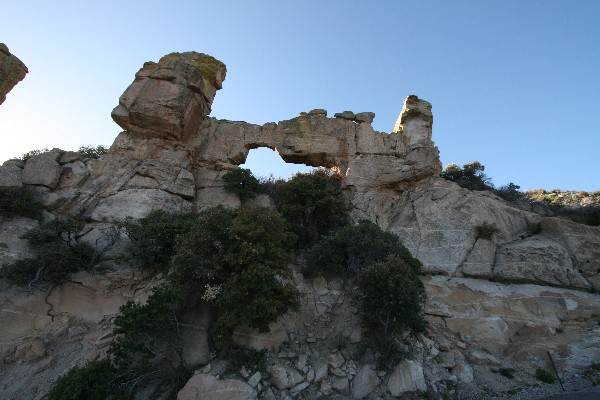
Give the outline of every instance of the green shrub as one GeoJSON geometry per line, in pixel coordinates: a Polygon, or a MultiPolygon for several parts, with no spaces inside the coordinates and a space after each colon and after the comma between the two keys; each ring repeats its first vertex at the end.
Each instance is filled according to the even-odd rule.
{"type": "Polygon", "coordinates": [[[176,237],[187,233],[195,222],[197,215],[190,213],[171,213],[161,210],[154,210],[145,217],[135,220],[130,217],[117,223],[129,238],[131,242],[127,249],[127,257],[129,261],[133,261],[156,272],[168,272],[170,261],[175,252],[175,245],[176,237]]]}
{"type": "Polygon", "coordinates": [[[553,384],[555,381],[555,377],[548,370],[541,368],[537,368],[536,371],[536,378],[541,381],[549,384],[553,384]]]}
{"type": "Polygon", "coordinates": [[[119,313],[114,321],[115,327],[114,332],[116,337],[109,350],[116,366],[122,369],[134,369],[143,370],[151,366],[162,363],[166,360],[178,367],[183,362],[181,338],[177,314],[181,299],[181,293],[172,285],[164,284],[154,288],[146,303],[142,305],[129,301],[120,308],[119,313]]]}
{"type": "Polygon", "coordinates": [[[84,155],[89,158],[96,159],[97,159],[101,156],[107,153],[108,149],[104,146],[103,145],[99,145],[95,147],[89,146],[81,146],[78,150],[77,152],[84,155]]]}
{"type": "Polygon", "coordinates": [[[58,379],[49,392],[47,396],[47,400],[104,400],[108,398],[115,400],[120,399],[124,400],[133,398],[132,396],[119,389],[115,383],[117,376],[117,372],[108,359],[93,361],[82,367],[77,367],[73,368],[66,374],[58,379]]]}
{"type": "Polygon", "coordinates": [[[494,193],[505,200],[510,201],[515,201],[520,200],[524,198],[524,194],[519,191],[520,186],[511,182],[508,184],[500,187],[494,190],[494,193]]]}
{"type": "Polygon", "coordinates": [[[8,217],[19,216],[40,219],[42,215],[42,210],[43,210],[41,202],[35,198],[31,192],[22,187],[0,187],[0,216],[8,217]]]}
{"type": "Polygon", "coordinates": [[[19,159],[25,162],[31,157],[37,155],[41,155],[39,154],[45,153],[51,151],[47,148],[44,148],[40,150],[38,149],[34,150],[24,153],[19,159]]]}
{"type": "Polygon", "coordinates": [[[370,265],[358,273],[356,280],[359,292],[358,301],[362,324],[370,336],[377,339],[381,344],[381,352],[388,357],[393,351],[393,341],[394,335],[409,330],[420,332],[425,330],[426,322],[423,317],[423,309],[426,297],[425,288],[416,270],[401,257],[395,257],[388,260],[370,265]]]}
{"type": "Polygon", "coordinates": [[[274,199],[278,210],[288,222],[293,232],[297,234],[300,245],[309,245],[314,243],[323,235],[335,228],[346,224],[348,217],[348,208],[341,189],[341,180],[339,176],[328,170],[322,169],[316,169],[309,173],[297,173],[288,182],[278,181],[276,186],[274,199]]]}
{"type": "Polygon", "coordinates": [[[208,283],[215,283],[219,284],[230,275],[231,269],[225,261],[226,254],[230,247],[231,239],[229,229],[237,215],[236,211],[219,206],[202,212],[197,217],[186,234],[178,237],[176,243],[175,252],[171,260],[171,269],[169,273],[169,279],[179,285],[191,287],[201,287],[208,283]]]}
{"type": "Polygon", "coordinates": [[[492,239],[493,235],[500,232],[496,225],[492,223],[485,222],[475,227],[475,233],[476,239],[480,239],[481,238],[485,239],[490,240],[492,239]]]}
{"type": "Polygon", "coordinates": [[[231,372],[237,373],[244,366],[250,370],[259,371],[263,369],[266,359],[267,350],[262,350],[258,351],[253,349],[248,349],[233,345],[228,350],[227,357],[231,366],[231,372]]]}
{"type": "Polygon", "coordinates": [[[0,277],[7,279],[15,283],[32,285],[38,282],[59,282],[67,279],[69,275],[83,269],[90,269],[101,254],[88,244],[77,240],[77,234],[81,229],[83,223],[73,218],[51,220],[25,233],[22,237],[27,239],[34,247],[36,255],[30,258],[21,259],[11,264],[5,265],[0,271],[0,277]]]}
{"type": "Polygon", "coordinates": [[[268,332],[270,323],[290,310],[297,310],[299,306],[298,293],[292,284],[281,282],[272,269],[265,265],[253,265],[239,273],[234,274],[223,286],[222,292],[217,299],[217,320],[211,332],[216,344],[221,347],[228,343],[235,328],[241,325],[246,325],[261,332],[268,332]]]}
{"type": "Polygon", "coordinates": [[[202,212],[187,235],[180,236],[177,242],[177,251],[171,262],[172,267],[169,278],[172,282],[185,288],[187,292],[194,292],[215,303],[217,319],[211,332],[217,345],[222,346],[228,342],[235,327],[245,324],[263,331],[268,330],[268,324],[289,310],[297,307],[297,292],[292,286],[282,282],[281,278],[287,275],[286,268],[291,260],[294,236],[289,233],[284,219],[274,210],[267,208],[246,208],[236,211],[219,207],[202,212]]]}
{"type": "Polygon", "coordinates": [[[366,220],[362,220],[356,225],[348,225],[334,230],[320,240],[311,250],[309,257],[309,275],[319,272],[345,272],[353,274],[363,269],[366,265],[385,260],[392,256],[400,257],[417,271],[419,271],[421,264],[419,260],[415,259],[401,243],[398,237],[392,233],[383,231],[378,225],[366,220]]]}
{"type": "Polygon", "coordinates": [[[445,179],[455,182],[462,187],[467,189],[480,191],[493,189],[491,181],[483,172],[485,170],[485,166],[481,165],[477,160],[470,163],[464,164],[462,168],[459,167],[454,163],[447,165],[441,175],[445,179]]]}
{"type": "Polygon", "coordinates": [[[501,375],[509,379],[513,379],[514,377],[514,369],[510,368],[500,368],[498,371],[500,374],[501,375]]]}
{"type": "Polygon", "coordinates": [[[230,192],[237,194],[239,196],[241,201],[254,198],[257,194],[261,193],[261,185],[258,179],[253,176],[252,172],[249,169],[239,168],[235,170],[227,172],[222,179],[225,184],[225,189],[230,192]]]}

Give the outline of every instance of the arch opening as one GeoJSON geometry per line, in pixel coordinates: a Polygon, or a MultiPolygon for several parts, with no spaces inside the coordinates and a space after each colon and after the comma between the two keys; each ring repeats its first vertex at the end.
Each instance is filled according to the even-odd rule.
{"type": "Polygon", "coordinates": [[[258,178],[267,178],[271,176],[276,179],[282,179],[287,180],[296,173],[300,172],[304,173],[309,172],[314,168],[303,164],[288,163],[284,161],[276,150],[265,147],[257,147],[259,148],[250,149],[248,155],[244,164],[239,165],[240,168],[250,169],[254,176],[258,178]]]}

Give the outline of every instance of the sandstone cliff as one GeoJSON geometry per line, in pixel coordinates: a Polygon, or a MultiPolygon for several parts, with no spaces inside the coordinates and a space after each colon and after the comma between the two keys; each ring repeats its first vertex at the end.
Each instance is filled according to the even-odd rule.
{"type": "MultiPolygon", "coordinates": [[[[23,161],[9,160],[0,167],[0,186],[25,186],[37,192],[48,213],[79,215],[87,221],[84,239],[99,247],[103,229],[116,219],[145,216],[152,208],[173,211],[200,210],[217,205],[240,206],[240,199],[223,189],[222,175],[244,163],[250,149],[268,147],[277,151],[285,161],[338,170],[356,222],[365,218],[398,235],[411,252],[423,262],[427,275],[429,334],[412,343],[417,355],[392,371],[376,371],[371,363],[360,363],[355,353],[361,342],[361,332],[350,297],[335,280],[306,280],[298,273],[294,280],[305,297],[300,312],[285,316],[267,335],[239,329],[235,340],[246,347],[271,350],[268,379],[244,374],[234,382],[214,380],[219,365],[210,362],[204,322],[192,315],[186,325],[189,357],[197,365],[207,365],[179,398],[197,398],[185,393],[211,393],[231,388],[243,398],[332,394],[357,398],[398,396],[414,391],[442,393],[449,383],[487,385],[489,391],[516,389],[523,383],[504,381],[490,370],[513,367],[521,380],[530,381],[536,366],[549,366],[548,350],[563,375],[574,375],[600,360],[600,343],[598,331],[600,276],[600,229],[517,207],[488,192],[472,192],[439,177],[442,168],[432,136],[433,118],[429,102],[408,95],[391,134],[373,131],[373,113],[340,112],[329,119],[325,110],[315,109],[288,120],[259,125],[209,118],[213,99],[225,80],[226,66],[208,55],[190,52],[169,54],[156,63],[146,62],[111,114],[123,130],[106,154],[95,161],[77,153],[55,149],[23,161]],[[489,237],[479,237],[477,226],[492,224],[498,231],[489,237]]],[[[67,284],[25,294],[6,284],[0,295],[3,329],[0,343],[5,365],[12,367],[0,370],[0,388],[6,398],[41,397],[57,374],[78,363],[99,356],[110,341],[110,320],[127,298],[142,298],[154,283],[110,260],[103,262],[108,274],[80,274],[67,284]],[[15,375],[33,375],[38,386],[14,385],[15,375]]],[[[23,256],[29,250],[18,234],[37,222],[25,218],[0,220],[0,265],[23,256]]],[[[112,256],[119,254],[119,246],[112,249],[112,256]]]]}
{"type": "Polygon", "coordinates": [[[8,48],[4,43],[0,43],[0,105],[4,102],[7,94],[11,91],[14,86],[22,80],[28,72],[28,70],[24,63],[16,57],[10,53],[8,48]]]}

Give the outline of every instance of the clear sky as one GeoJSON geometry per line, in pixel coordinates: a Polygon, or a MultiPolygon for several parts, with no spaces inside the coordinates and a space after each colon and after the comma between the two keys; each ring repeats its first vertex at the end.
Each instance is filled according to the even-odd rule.
{"type": "MultiPolygon", "coordinates": [[[[310,0],[119,1],[19,1],[1,2],[0,40],[29,67],[29,75],[10,92],[0,110],[1,161],[44,146],[73,150],[82,145],[110,145],[120,130],[109,114],[141,65],[174,51],[197,51],[212,55],[227,64],[228,76],[213,105],[213,117],[259,123],[293,118],[300,112],[323,107],[332,115],[343,110],[376,112],[374,129],[389,133],[407,95],[414,94],[433,103],[433,138],[441,152],[442,164],[480,161],[496,185],[514,182],[524,188],[600,190],[600,1],[595,0],[363,1],[310,0]]],[[[249,167],[258,175],[286,175],[267,159],[251,155],[256,161],[249,167]]]]}

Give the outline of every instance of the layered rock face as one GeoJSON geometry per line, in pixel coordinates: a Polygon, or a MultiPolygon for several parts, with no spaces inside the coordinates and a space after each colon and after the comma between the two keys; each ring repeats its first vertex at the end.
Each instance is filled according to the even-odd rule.
{"type": "Polygon", "coordinates": [[[28,72],[28,70],[24,63],[15,56],[10,53],[8,48],[4,43],[0,43],[0,105],[4,102],[7,94],[11,91],[14,86],[22,80],[28,72]]]}
{"type": "MultiPolygon", "coordinates": [[[[561,373],[574,374],[600,359],[598,332],[600,276],[600,229],[515,206],[488,192],[472,192],[439,177],[441,166],[432,135],[431,103],[409,95],[391,133],[375,132],[371,125],[375,114],[343,111],[328,119],[326,110],[314,109],[289,120],[260,125],[209,118],[212,102],[226,75],[225,65],[209,56],[192,52],[169,54],[156,63],[145,63],[111,115],[123,129],[106,155],[94,160],[77,153],[55,149],[23,161],[9,160],[0,167],[0,186],[24,186],[37,193],[49,213],[81,215],[88,223],[84,238],[95,245],[110,222],[127,217],[140,218],[155,208],[171,211],[200,210],[217,205],[240,206],[240,199],[223,189],[222,175],[244,163],[251,148],[266,147],[276,150],[285,161],[334,169],[341,174],[343,187],[351,204],[353,221],[367,219],[398,235],[411,252],[423,262],[428,295],[427,314],[432,327],[426,336],[419,337],[414,356],[389,371],[377,371],[372,361],[360,361],[356,355],[363,339],[351,298],[340,283],[319,278],[312,281],[295,274],[295,284],[304,295],[301,310],[271,325],[271,334],[263,335],[241,326],[233,337],[240,346],[271,351],[269,380],[250,373],[245,383],[215,380],[211,375],[220,375],[216,367],[194,377],[178,398],[233,396],[248,398],[306,394],[385,398],[432,389],[434,393],[449,381],[503,386],[490,376],[490,368],[516,368],[526,381],[537,366],[550,368],[546,352],[550,350],[561,373]],[[481,235],[479,227],[495,226],[493,233],[481,235]]],[[[81,360],[97,357],[106,346],[108,321],[128,298],[142,298],[148,282],[118,270],[101,278],[84,274],[68,285],[32,294],[29,299],[8,287],[0,297],[2,321],[6,321],[1,343],[5,360],[15,363],[11,354],[30,354],[31,360],[20,364],[19,373],[38,373],[48,381],[50,353],[64,348],[72,335],[84,350],[58,365],[65,370],[81,360]],[[53,336],[62,338],[54,342],[39,339],[53,336]]],[[[24,256],[30,250],[20,234],[38,222],[24,218],[0,219],[0,265],[24,256]]],[[[205,320],[196,315],[186,316],[186,362],[199,366],[209,360],[205,320]]],[[[0,372],[0,385],[10,382],[10,374],[0,372]]]]}

